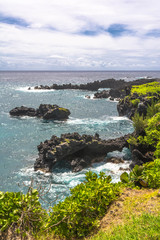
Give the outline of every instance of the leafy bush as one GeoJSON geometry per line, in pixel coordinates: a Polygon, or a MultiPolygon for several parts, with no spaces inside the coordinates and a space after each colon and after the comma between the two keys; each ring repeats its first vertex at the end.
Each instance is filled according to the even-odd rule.
{"type": "Polygon", "coordinates": [[[111,183],[111,177],[107,175],[106,177],[104,173],[100,173],[99,178],[97,174],[90,172],[86,173],[86,181],[78,185],[71,190],[71,196],[67,197],[64,201],[59,203],[53,207],[53,211],[50,216],[50,218],[46,227],[48,229],[52,229],[56,234],[67,237],[67,238],[71,239],[71,237],[82,237],[86,235],[94,228],[98,228],[98,219],[104,215],[109,205],[112,201],[116,199],[120,192],[120,184],[111,183]]]}
{"type": "Polygon", "coordinates": [[[146,121],[143,116],[144,115],[140,116],[139,113],[136,112],[133,118],[132,117],[133,125],[137,134],[139,134],[143,132],[145,128],[146,124],[146,121]]]}
{"type": "Polygon", "coordinates": [[[130,136],[130,138],[126,141],[130,144],[129,145],[133,146],[137,146],[138,145],[137,140],[138,139],[132,136],[130,136]]]}
{"type": "Polygon", "coordinates": [[[149,119],[153,117],[158,111],[159,113],[160,106],[158,105],[160,104],[155,101],[152,101],[151,105],[148,105],[147,107],[147,111],[146,118],[149,119]]]}
{"type": "Polygon", "coordinates": [[[147,182],[145,182],[142,178],[144,168],[145,167],[141,166],[136,165],[132,171],[131,171],[129,175],[127,172],[124,172],[120,177],[121,181],[132,187],[138,186],[142,186],[146,187],[148,186],[147,182]]]}
{"type": "Polygon", "coordinates": [[[150,119],[148,119],[148,121],[147,126],[145,130],[146,134],[146,141],[147,143],[152,145],[157,144],[157,143],[160,139],[160,112],[158,113],[157,113],[150,119]]]}
{"type": "Polygon", "coordinates": [[[143,172],[143,180],[144,178],[147,183],[148,183],[148,187],[151,188],[160,188],[160,159],[157,159],[153,162],[152,162],[145,164],[143,172]]]}
{"type": "Polygon", "coordinates": [[[131,101],[132,105],[135,107],[139,106],[138,105],[139,102],[140,104],[140,99],[134,99],[132,100],[131,101]]]}
{"type": "Polygon", "coordinates": [[[47,217],[46,216],[46,212],[42,208],[39,202],[38,197],[38,191],[36,190],[31,189],[30,192],[29,192],[25,195],[20,192],[0,192],[0,231],[2,232],[10,227],[14,227],[17,229],[17,233],[21,234],[28,231],[29,232],[35,232],[39,230],[42,225],[43,221],[43,218],[47,217]]]}
{"type": "Polygon", "coordinates": [[[160,159],[157,159],[152,162],[147,163],[142,166],[140,166],[136,165],[133,170],[129,174],[125,172],[120,177],[122,182],[127,184],[128,185],[133,187],[136,186],[152,188],[160,188],[160,159]]]}

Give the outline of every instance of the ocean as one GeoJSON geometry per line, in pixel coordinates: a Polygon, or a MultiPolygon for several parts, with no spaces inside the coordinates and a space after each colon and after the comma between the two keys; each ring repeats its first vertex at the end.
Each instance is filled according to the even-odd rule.
{"type": "Polygon", "coordinates": [[[115,156],[122,156],[126,160],[125,163],[117,164],[103,162],[95,164],[89,168],[77,173],[73,173],[67,169],[56,169],[51,173],[46,174],[40,171],[35,172],[33,168],[34,163],[38,155],[37,145],[54,135],[60,136],[62,133],[77,132],[81,134],[89,134],[93,135],[97,132],[102,139],[107,139],[119,137],[125,134],[133,132],[133,126],[131,121],[125,117],[119,117],[117,110],[117,102],[106,99],[93,99],[94,92],[78,90],[33,90],[27,91],[28,87],[33,87],[40,84],[47,85],[68,83],[77,84],[91,82],[98,80],[102,80],[110,78],[121,79],[128,81],[144,77],[156,78],[160,78],[160,72],[156,72],[152,71],[148,72],[117,72],[79,71],[71,71],[51,72],[37,71],[12,72],[0,72],[0,191],[21,191],[25,193],[32,182],[34,182],[34,187],[42,186],[47,193],[44,197],[43,206],[47,208],[49,206],[60,200],[63,200],[69,193],[69,189],[84,181],[86,172],[90,170],[98,173],[103,170],[107,175],[112,175],[113,182],[118,182],[121,172],[119,168],[128,166],[131,160],[131,156],[128,149],[123,149],[122,153],[118,152],[109,153],[106,157],[115,156]],[[55,104],[70,109],[71,115],[67,121],[45,121],[41,119],[26,117],[17,118],[9,116],[9,111],[15,107],[24,105],[30,107],[37,108],[41,103],[46,104],[55,104]],[[85,98],[86,95],[91,95],[90,99],[85,98]]]}

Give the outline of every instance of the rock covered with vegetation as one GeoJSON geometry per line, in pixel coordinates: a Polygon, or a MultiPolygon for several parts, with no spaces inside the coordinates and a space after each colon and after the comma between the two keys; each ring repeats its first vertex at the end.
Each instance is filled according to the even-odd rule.
{"type": "Polygon", "coordinates": [[[38,146],[39,156],[34,165],[34,170],[42,170],[46,172],[50,172],[54,167],[61,167],[61,166],[70,168],[72,171],[77,172],[90,165],[95,162],[103,161],[108,152],[116,151],[122,151],[123,148],[128,146],[127,140],[129,139],[130,134],[124,136],[116,139],[104,140],[100,139],[98,134],[95,134],[95,136],[87,135],[82,135],[82,136],[77,133],[71,133],[73,134],[67,133],[69,134],[62,134],[60,138],[56,136],[52,136],[50,140],[47,140],[43,143],[38,146]]]}
{"type": "Polygon", "coordinates": [[[133,85],[129,94],[119,101],[117,108],[119,115],[122,116],[126,115],[128,118],[132,119],[136,111],[141,115],[146,116],[148,106],[152,106],[151,105],[153,101],[158,101],[160,98],[160,86],[159,82],[151,82],[153,83],[149,83],[138,86],[139,85],[133,85]]]}
{"type": "Polygon", "coordinates": [[[22,116],[37,117],[42,118],[46,120],[63,120],[68,119],[69,114],[70,116],[70,112],[68,109],[57,106],[59,105],[44,104],[40,104],[39,108],[37,109],[25,107],[26,106],[17,107],[13,109],[9,112],[11,116],[22,116]]]}
{"type": "Polygon", "coordinates": [[[130,166],[132,169],[136,165],[142,165],[148,162],[153,161],[158,158],[160,158],[160,129],[159,125],[160,119],[160,82],[152,82],[144,85],[136,86],[136,85],[132,87],[130,95],[127,96],[119,102],[118,106],[118,110],[121,115],[126,115],[132,119],[135,130],[134,136],[133,134],[128,141],[130,148],[132,152],[133,160],[132,164],[130,166]]]}

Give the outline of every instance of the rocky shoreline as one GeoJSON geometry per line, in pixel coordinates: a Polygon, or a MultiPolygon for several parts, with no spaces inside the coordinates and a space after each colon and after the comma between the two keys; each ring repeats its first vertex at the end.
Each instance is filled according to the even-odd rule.
{"type": "MultiPolygon", "coordinates": [[[[94,91],[98,91],[99,88],[108,88],[117,89],[120,91],[121,91],[126,87],[128,87],[134,85],[138,85],[155,81],[158,79],[149,79],[143,78],[145,79],[140,79],[128,82],[123,80],[116,80],[112,78],[113,79],[110,79],[99,81],[90,82],[86,84],[75,85],[70,83],[69,84],[57,85],[59,84],[54,84],[50,86],[46,85],[35,86],[34,89],[37,90],[53,90],[51,89],[58,90],[72,89],[94,91]]],[[[31,87],[29,87],[28,90],[31,90],[31,87]]]]}
{"type": "Polygon", "coordinates": [[[70,112],[68,109],[57,106],[59,105],[44,104],[40,104],[39,108],[37,109],[25,107],[26,106],[17,107],[13,109],[9,112],[11,116],[17,116],[15,117],[24,116],[35,117],[42,118],[45,120],[64,120],[68,119],[69,114],[70,116],[70,112]]]}
{"type": "MultiPolygon", "coordinates": [[[[134,133],[123,136],[119,138],[108,140],[104,140],[100,139],[98,134],[95,134],[95,136],[87,135],[79,135],[78,133],[74,133],[62,134],[60,138],[56,136],[52,136],[50,140],[47,140],[43,143],[38,146],[39,156],[36,160],[34,167],[35,170],[41,170],[45,172],[51,172],[53,168],[60,167],[66,167],[70,169],[74,172],[80,171],[84,168],[88,167],[92,165],[92,163],[99,162],[104,160],[108,152],[117,151],[121,151],[125,147],[130,148],[132,155],[132,160],[130,166],[131,170],[136,164],[141,165],[146,162],[153,161],[153,154],[149,152],[151,150],[146,147],[145,151],[139,146],[131,146],[128,141],[132,137],[138,137],[135,131],[134,133]]],[[[140,96],[137,94],[131,94],[131,87],[126,87],[120,91],[123,92],[123,96],[117,105],[117,109],[120,116],[126,116],[131,119],[136,110],[140,115],[146,116],[147,108],[152,103],[153,99],[155,100],[160,99],[160,95],[156,93],[152,98],[148,98],[144,95],[140,96]]],[[[114,160],[115,163],[120,160],[114,160]]]]}

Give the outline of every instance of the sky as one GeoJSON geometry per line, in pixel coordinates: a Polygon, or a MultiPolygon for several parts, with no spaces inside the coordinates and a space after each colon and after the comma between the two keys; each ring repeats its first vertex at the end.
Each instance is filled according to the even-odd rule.
{"type": "Polygon", "coordinates": [[[0,0],[0,70],[160,70],[160,0],[61,0],[0,0]]]}

